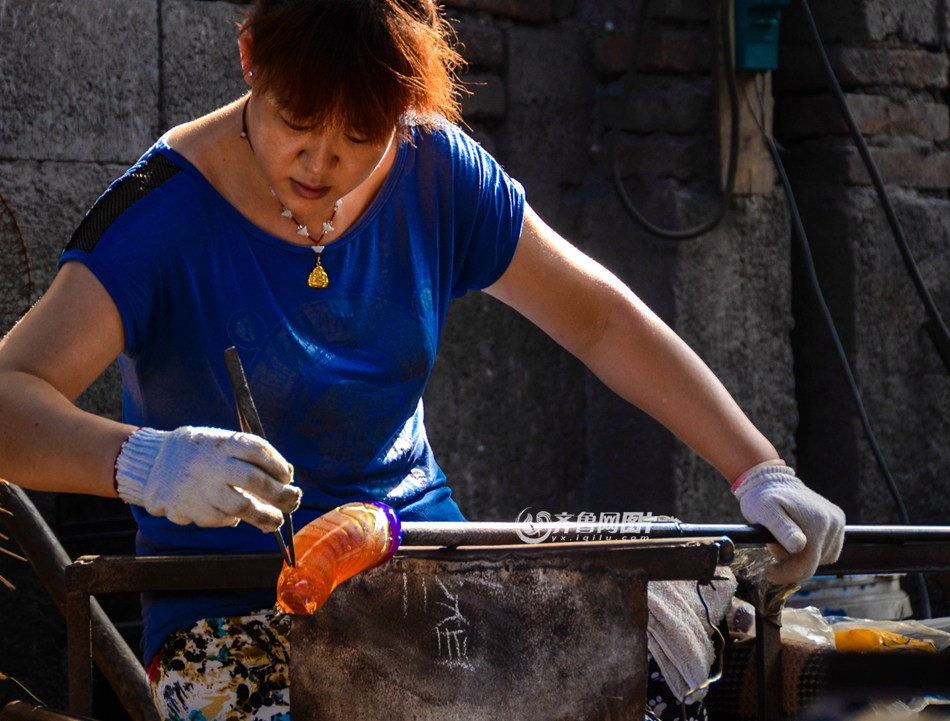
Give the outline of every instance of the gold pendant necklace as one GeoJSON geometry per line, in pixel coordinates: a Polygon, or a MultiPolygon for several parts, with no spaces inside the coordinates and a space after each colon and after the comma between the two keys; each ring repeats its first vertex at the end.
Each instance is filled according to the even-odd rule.
{"type": "MultiPolygon", "coordinates": [[[[329,285],[329,278],[322,264],[321,256],[324,249],[323,242],[327,235],[335,230],[332,224],[343,202],[342,197],[336,201],[331,215],[322,225],[322,232],[318,238],[314,239],[311,235],[306,225],[297,220],[293,213],[280,199],[274,189],[270,187],[270,191],[282,208],[281,215],[292,221],[297,227],[297,234],[310,241],[316,256],[316,263],[308,278],[308,286],[317,289],[326,289],[329,285]]],[[[246,141],[253,155],[254,150],[249,134],[246,121],[247,111],[250,96],[247,97],[242,110],[242,129],[240,137],[246,141]]]]}
{"type": "Polygon", "coordinates": [[[317,252],[317,258],[315,266],[311,272],[308,279],[308,286],[312,288],[321,289],[328,287],[329,283],[329,279],[325,271],[322,266],[321,259],[321,254],[317,252]]]}
{"type": "MultiPolygon", "coordinates": [[[[283,208],[282,215],[288,218],[297,225],[297,234],[308,239],[313,245],[313,249],[316,255],[316,263],[308,278],[308,286],[312,288],[323,289],[329,286],[329,278],[322,265],[321,258],[324,248],[322,243],[328,233],[333,232],[334,228],[332,223],[343,202],[342,198],[335,202],[333,211],[329,219],[323,222],[321,235],[315,239],[311,236],[306,225],[299,222],[293,214],[291,210],[281,203],[283,208]]],[[[280,202],[275,193],[272,189],[272,194],[280,202]]]]}

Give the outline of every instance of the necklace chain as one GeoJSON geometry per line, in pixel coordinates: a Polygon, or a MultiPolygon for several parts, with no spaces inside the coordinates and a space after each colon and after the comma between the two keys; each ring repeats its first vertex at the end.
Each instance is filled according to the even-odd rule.
{"type": "MultiPolygon", "coordinates": [[[[282,208],[281,216],[287,218],[296,225],[298,235],[309,240],[316,255],[316,263],[308,279],[308,285],[313,288],[326,288],[329,284],[329,279],[322,265],[321,256],[324,248],[322,244],[328,234],[335,230],[333,222],[343,202],[342,198],[338,199],[329,218],[322,223],[322,232],[316,239],[311,235],[306,224],[300,222],[293,213],[280,199],[275,190],[271,186],[270,191],[272,195],[282,208]]],[[[244,102],[242,110],[242,130],[239,137],[246,141],[253,155],[254,150],[247,126],[247,112],[250,96],[244,102]]]]}

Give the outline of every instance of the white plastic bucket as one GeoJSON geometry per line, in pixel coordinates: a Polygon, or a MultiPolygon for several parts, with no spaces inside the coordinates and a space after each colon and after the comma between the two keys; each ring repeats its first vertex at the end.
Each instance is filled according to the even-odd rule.
{"type": "Polygon", "coordinates": [[[824,616],[847,616],[853,618],[884,620],[898,620],[908,618],[913,614],[908,595],[901,589],[900,580],[903,574],[863,574],[842,576],[816,576],[801,582],[799,591],[788,598],[786,605],[793,608],[817,607],[824,616]]]}

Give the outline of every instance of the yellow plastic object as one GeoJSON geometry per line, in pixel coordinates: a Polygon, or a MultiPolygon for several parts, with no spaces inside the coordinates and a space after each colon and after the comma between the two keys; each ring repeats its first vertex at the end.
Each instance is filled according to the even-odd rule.
{"type": "Polygon", "coordinates": [[[936,647],[933,641],[917,639],[884,630],[867,628],[865,629],[852,629],[834,632],[836,649],[845,652],[881,652],[904,651],[910,650],[936,653],[936,647]]]}
{"type": "Polygon", "coordinates": [[[381,502],[347,503],[314,520],[294,535],[297,565],[293,567],[284,564],[277,585],[277,606],[285,612],[297,614],[313,614],[323,605],[337,585],[363,571],[385,563],[394,555],[401,541],[401,524],[394,510],[381,502]]]}

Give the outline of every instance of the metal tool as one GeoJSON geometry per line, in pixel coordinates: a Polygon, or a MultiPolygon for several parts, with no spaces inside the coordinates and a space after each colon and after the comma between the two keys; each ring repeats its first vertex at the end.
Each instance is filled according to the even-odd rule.
{"type": "MultiPolygon", "coordinates": [[[[635,523],[571,522],[402,522],[403,546],[432,546],[443,547],[499,545],[533,543],[609,541],[623,542],[646,538],[685,538],[726,536],[736,543],[756,544],[776,542],[764,527],[734,524],[698,524],[669,521],[640,521],[635,523]]],[[[950,526],[854,525],[845,526],[845,542],[874,543],[950,542],[950,526]]]]}
{"type": "MultiPolygon", "coordinates": [[[[225,363],[235,398],[241,430],[265,438],[263,428],[247,382],[246,376],[237,349],[232,346],[225,350],[224,355],[225,363]]],[[[285,562],[292,567],[296,565],[296,558],[294,544],[294,528],[290,513],[283,512],[284,526],[289,532],[289,538],[286,542],[280,528],[273,532],[285,562]]]]}

